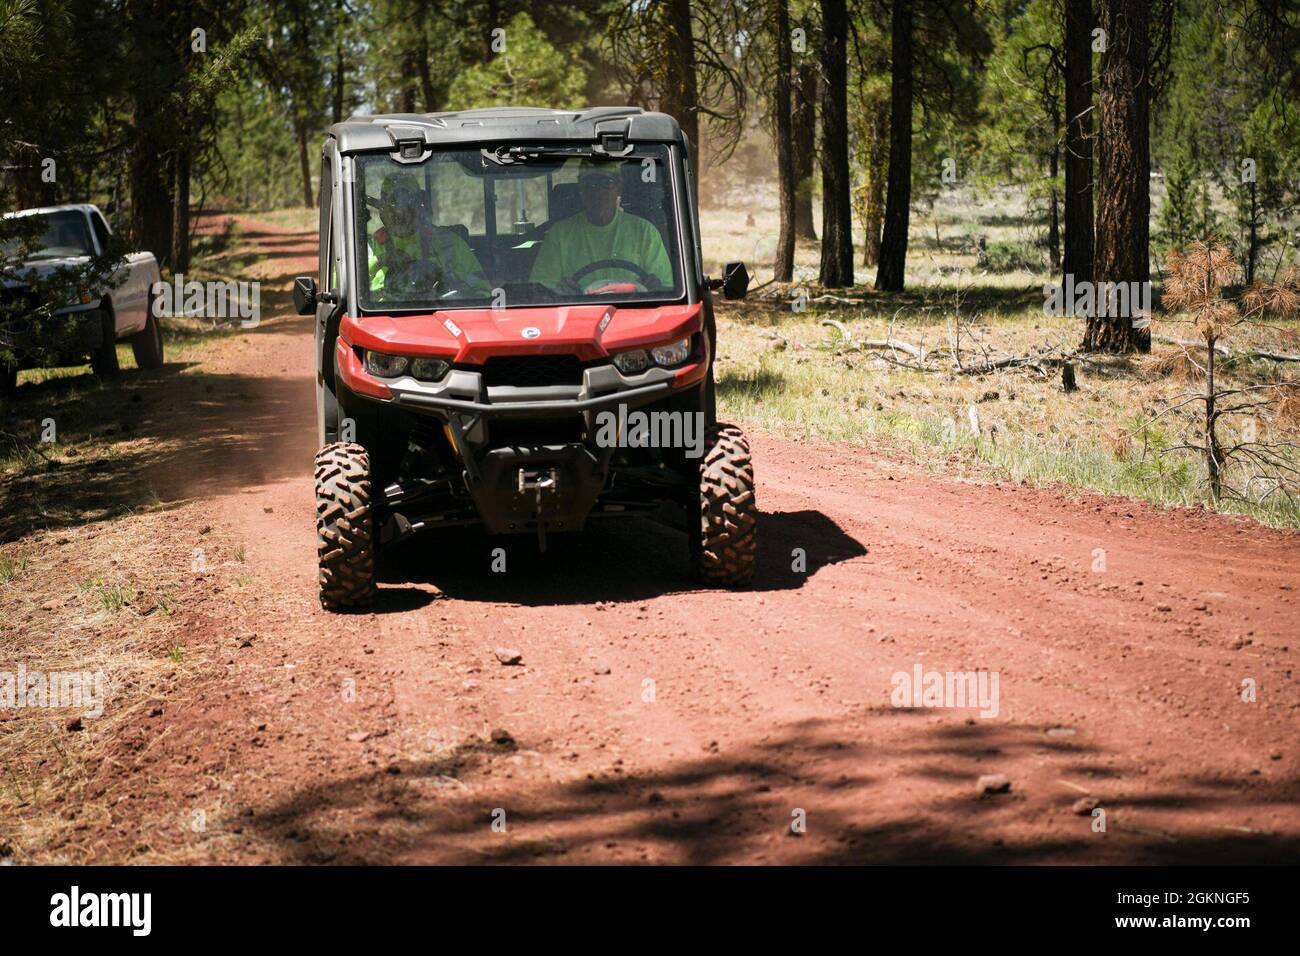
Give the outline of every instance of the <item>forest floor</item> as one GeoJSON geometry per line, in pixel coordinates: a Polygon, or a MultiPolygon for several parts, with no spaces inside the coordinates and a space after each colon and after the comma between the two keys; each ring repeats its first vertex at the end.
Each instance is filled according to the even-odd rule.
{"type": "MultiPolygon", "coordinates": [[[[60,440],[41,452],[10,455],[0,475],[0,672],[104,671],[110,680],[102,717],[34,707],[0,711],[0,862],[862,862],[1300,862],[1300,690],[1294,678],[1300,616],[1300,536],[1244,517],[1166,506],[1015,475],[996,460],[846,424],[856,410],[914,414],[917,389],[957,387],[942,376],[902,385],[856,353],[845,355],[815,314],[778,324],[762,301],[721,313],[720,403],[751,434],[761,512],[759,575],[746,591],[706,591],[691,582],[681,536],[639,521],[556,538],[542,555],[532,539],[490,539],[470,531],[411,543],[386,557],[373,613],[330,616],[317,603],[311,462],[315,441],[311,320],[290,314],[288,278],[314,271],[311,230],[244,217],[235,232],[211,220],[227,268],[265,283],[260,327],[216,333],[181,324],[169,329],[167,367],[104,386],[78,371],[26,377],[8,414],[18,430],[55,419],[60,440]],[[897,687],[917,673],[996,673],[997,696],[984,707],[895,707],[897,687]],[[848,362],[856,377],[851,400],[817,377],[848,362]],[[490,549],[505,544],[507,573],[491,571],[490,549]],[[518,664],[502,664],[498,648],[519,652],[518,664]],[[781,397],[806,386],[808,402],[781,397]]],[[[1007,392],[1064,402],[1023,371],[978,405],[985,427],[1007,392]]],[[[934,398],[940,422],[969,403],[947,394],[934,398]]],[[[1082,385],[1108,396],[1109,379],[1084,373],[1082,385]]],[[[1038,430],[1069,421],[1059,410],[1038,430]]]]}

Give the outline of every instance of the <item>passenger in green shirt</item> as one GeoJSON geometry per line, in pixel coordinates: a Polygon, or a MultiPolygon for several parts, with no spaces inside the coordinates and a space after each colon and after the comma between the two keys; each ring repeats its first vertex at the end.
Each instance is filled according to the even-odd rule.
{"type": "Polygon", "coordinates": [[[589,293],[630,282],[644,288],[648,277],[659,284],[648,287],[670,289],[674,284],[672,267],[660,233],[650,221],[620,209],[621,180],[619,165],[583,160],[578,177],[583,211],[554,224],[546,233],[531,271],[531,280],[555,290],[575,279],[580,291],[589,293]],[[606,266],[577,275],[585,266],[604,260],[623,260],[638,266],[647,276],[620,266],[606,266]]]}
{"type": "Polygon", "coordinates": [[[431,226],[430,195],[418,187],[414,178],[408,174],[394,174],[385,179],[378,202],[369,201],[378,208],[383,225],[370,237],[368,267],[371,292],[379,298],[440,298],[452,292],[465,296],[487,296],[490,290],[479,261],[463,238],[451,228],[431,226]]]}

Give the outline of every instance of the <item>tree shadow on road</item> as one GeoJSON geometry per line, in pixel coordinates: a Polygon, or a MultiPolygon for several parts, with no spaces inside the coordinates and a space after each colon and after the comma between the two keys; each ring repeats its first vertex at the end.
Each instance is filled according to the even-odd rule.
{"type": "Polygon", "coordinates": [[[188,364],[173,362],[152,373],[126,368],[116,381],[102,382],[89,375],[25,385],[6,407],[7,428],[36,446],[11,461],[8,472],[0,476],[0,543],[15,540],[36,530],[82,525],[137,511],[170,507],[185,500],[269,482],[296,472],[309,477],[315,440],[310,379],[267,378],[196,371],[188,364]],[[42,432],[52,424],[56,443],[40,443],[42,432]]]}
{"type": "MultiPolygon", "coordinates": [[[[527,761],[546,761],[552,778],[565,776],[565,755],[528,750],[533,741],[473,739],[434,754],[400,758],[381,770],[308,782],[275,804],[245,808],[257,836],[280,858],[299,863],[486,862],[660,862],[707,864],[773,861],[805,864],[1174,863],[1294,863],[1300,856],[1297,836],[1199,826],[1191,812],[1229,808],[1236,818],[1289,805],[1297,798],[1295,781],[1280,776],[1248,785],[1222,777],[1170,780],[1154,794],[1126,797],[1111,783],[1094,783],[1110,817],[1107,832],[1093,832],[1091,817],[1070,810],[1078,792],[1040,784],[1079,759],[1114,760],[1086,745],[1046,737],[1044,728],[1003,722],[923,724],[922,712],[874,707],[843,721],[811,720],[788,724],[737,750],[707,750],[653,770],[592,774],[561,782],[529,786],[505,777],[527,761]],[[973,786],[992,749],[1015,780],[1031,766],[1047,767],[1032,790],[980,797],[973,786]],[[790,826],[802,810],[807,833],[797,837],[790,826]],[[506,831],[492,829],[503,811],[506,831]],[[907,721],[906,734],[889,725],[907,721]]],[[[1125,777],[1141,778],[1141,769],[1127,764],[1125,777]]]]}
{"type": "MultiPolygon", "coordinates": [[[[425,583],[456,599],[515,603],[526,606],[639,601],[661,595],[701,589],[702,585],[691,576],[685,534],[641,518],[623,518],[615,520],[590,520],[584,532],[548,535],[546,552],[540,552],[536,535],[489,536],[475,529],[448,529],[417,538],[381,557],[380,580],[384,583],[425,583]]],[[[809,510],[793,512],[767,512],[759,514],[759,555],[756,577],[746,591],[761,592],[797,589],[823,567],[866,555],[866,548],[821,512],[809,510]]]]}

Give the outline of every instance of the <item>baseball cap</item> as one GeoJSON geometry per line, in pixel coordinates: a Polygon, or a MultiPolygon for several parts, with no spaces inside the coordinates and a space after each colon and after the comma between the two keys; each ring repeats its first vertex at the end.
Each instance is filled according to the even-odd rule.
{"type": "Polygon", "coordinates": [[[580,182],[584,181],[597,180],[617,181],[619,177],[619,163],[601,162],[589,158],[585,158],[580,161],[578,172],[578,178],[580,182]]]}

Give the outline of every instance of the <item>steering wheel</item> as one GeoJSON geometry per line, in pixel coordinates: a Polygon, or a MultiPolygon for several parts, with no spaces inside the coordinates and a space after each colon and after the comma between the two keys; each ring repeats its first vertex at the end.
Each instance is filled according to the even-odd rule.
{"type": "MultiPolygon", "coordinates": [[[[577,288],[582,289],[581,280],[585,275],[601,269],[616,268],[631,272],[637,276],[639,288],[632,290],[613,290],[617,291],[647,291],[653,286],[657,287],[661,284],[657,277],[649,273],[637,264],[627,260],[611,258],[592,262],[577,270],[569,279],[577,288]]],[[[598,290],[591,290],[585,294],[590,294],[606,290],[602,289],[598,290]]]]}
{"type": "Polygon", "coordinates": [[[443,277],[443,271],[427,260],[415,259],[405,265],[394,268],[389,281],[384,285],[396,287],[390,290],[405,293],[431,291],[443,277]]]}

